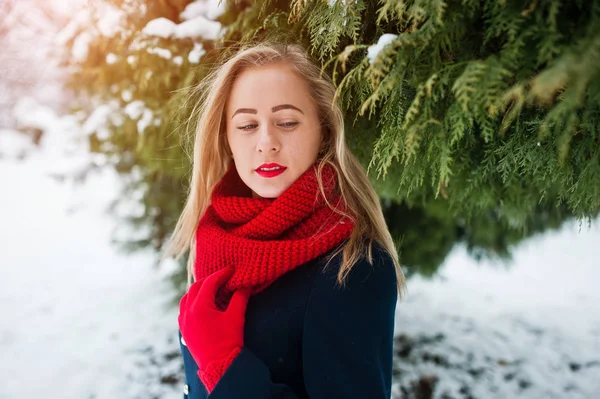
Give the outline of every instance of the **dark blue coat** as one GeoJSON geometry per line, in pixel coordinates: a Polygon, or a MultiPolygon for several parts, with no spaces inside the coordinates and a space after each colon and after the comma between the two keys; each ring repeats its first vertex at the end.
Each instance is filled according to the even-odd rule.
{"type": "MultiPolygon", "coordinates": [[[[393,263],[387,252],[374,246],[372,266],[365,259],[358,262],[350,274],[344,287],[337,285],[336,278],[342,256],[335,257],[323,273],[324,256],[301,266],[283,276],[260,293],[250,298],[246,312],[245,333],[245,347],[227,370],[210,395],[213,399],[248,398],[328,398],[367,398],[372,399],[391,398],[392,360],[394,321],[397,298],[396,277],[393,263]]],[[[180,339],[186,379],[184,399],[205,399],[207,392],[196,374],[198,369],[188,349],[180,339]]]]}

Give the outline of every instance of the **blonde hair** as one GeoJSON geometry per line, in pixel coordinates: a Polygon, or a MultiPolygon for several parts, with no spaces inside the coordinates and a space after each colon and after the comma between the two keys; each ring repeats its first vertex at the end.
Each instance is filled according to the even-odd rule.
{"type": "Polygon", "coordinates": [[[364,255],[372,263],[372,243],[377,242],[390,254],[396,270],[398,291],[401,297],[405,282],[394,243],[386,224],[378,197],[363,167],[347,146],[345,138],[343,114],[336,102],[335,88],[330,78],[313,62],[301,46],[285,44],[261,44],[241,50],[208,75],[202,82],[193,88],[189,98],[197,99],[188,122],[196,123],[193,153],[193,168],[187,201],[166,249],[164,257],[175,255],[178,259],[189,249],[188,270],[188,284],[192,281],[195,253],[195,234],[199,220],[209,205],[212,191],[227,170],[232,160],[226,138],[224,118],[226,103],[233,84],[238,75],[247,68],[282,62],[286,63],[307,82],[310,93],[317,106],[324,133],[324,146],[317,163],[317,175],[321,191],[324,195],[321,172],[327,163],[337,171],[339,192],[347,206],[347,216],[354,220],[355,228],[347,241],[330,255],[329,260],[342,252],[342,260],[337,281],[342,284],[358,260],[364,255]]]}

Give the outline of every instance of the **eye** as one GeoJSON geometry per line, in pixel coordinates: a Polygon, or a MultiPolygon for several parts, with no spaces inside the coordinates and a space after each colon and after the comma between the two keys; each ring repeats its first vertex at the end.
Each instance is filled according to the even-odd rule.
{"type": "Polygon", "coordinates": [[[254,129],[257,127],[257,124],[249,124],[245,125],[239,126],[237,128],[238,130],[247,131],[254,129]]]}
{"type": "Polygon", "coordinates": [[[278,124],[281,127],[289,129],[296,127],[298,124],[299,126],[299,122],[291,121],[287,122],[285,122],[278,124]]]}

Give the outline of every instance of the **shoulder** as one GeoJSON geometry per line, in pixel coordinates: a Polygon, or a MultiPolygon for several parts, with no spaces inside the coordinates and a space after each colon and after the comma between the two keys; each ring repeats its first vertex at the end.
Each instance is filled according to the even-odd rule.
{"type": "Polygon", "coordinates": [[[343,285],[338,283],[337,276],[341,262],[341,255],[333,258],[328,267],[316,273],[305,309],[304,330],[307,340],[315,340],[323,334],[330,334],[339,338],[341,332],[352,342],[370,342],[364,347],[375,345],[371,340],[380,341],[382,334],[389,338],[393,333],[396,307],[398,299],[397,280],[395,266],[391,256],[382,247],[373,245],[372,263],[365,257],[359,259],[352,267],[343,285]]]}
{"type": "Polygon", "coordinates": [[[366,255],[361,257],[352,266],[343,284],[338,283],[337,278],[342,262],[342,257],[341,253],[337,255],[325,266],[326,261],[322,261],[322,266],[317,274],[313,283],[311,297],[338,297],[355,298],[363,302],[376,302],[387,301],[395,303],[397,299],[397,278],[396,269],[391,255],[379,243],[372,243],[372,258],[370,262],[366,255]]]}

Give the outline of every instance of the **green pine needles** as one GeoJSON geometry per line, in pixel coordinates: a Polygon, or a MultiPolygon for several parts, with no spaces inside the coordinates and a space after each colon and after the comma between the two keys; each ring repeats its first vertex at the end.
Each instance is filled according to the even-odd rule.
{"type": "Polygon", "coordinates": [[[367,115],[375,126],[372,131],[353,131],[357,135],[374,133],[374,147],[368,168],[397,188],[386,193],[394,199],[410,200],[416,192],[421,200],[443,196],[456,211],[468,214],[491,207],[514,223],[524,222],[539,202],[549,201],[558,206],[564,202],[572,212],[580,216],[594,215],[600,208],[600,151],[599,147],[600,75],[600,1],[510,1],[506,0],[468,1],[329,1],[295,1],[294,16],[299,16],[315,53],[323,60],[337,51],[333,64],[339,96],[349,116],[367,115]],[[372,56],[375,43],[385,34],[395,35],[372,56]],[[338,23],[342,15],[346,23],[338,23]]]}

